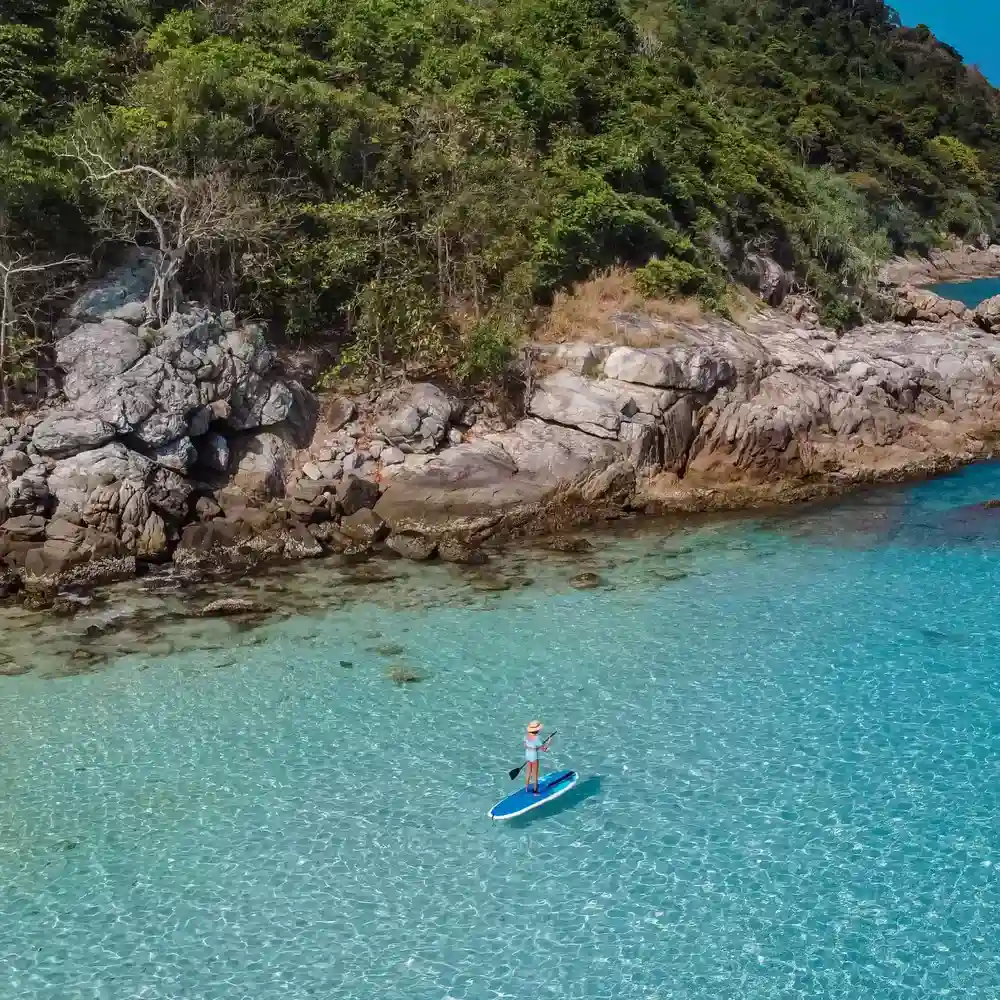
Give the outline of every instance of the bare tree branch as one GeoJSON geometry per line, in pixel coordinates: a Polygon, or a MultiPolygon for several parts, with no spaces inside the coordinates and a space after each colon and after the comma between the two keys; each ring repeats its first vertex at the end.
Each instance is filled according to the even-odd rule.
{"type": "Polygon", "coordinates": [[[9,412],[11,376],[18,376],[18,367],[34,347],[35,339],[24,328],[30,323],[34,325],[29,302],[37,309],[41,302],[52,297],[58,288],[46,279],[59,269],[88,263],[85,259],[75,256],[66,256],[57,260],[39,261],[23,251],[15,250],[5,232],[0,231],[0,405],[5,413],[9,412]]]}
{"type": "Polygon", "coordinates": [[[103,204],[97,225],[121,241],[153,249],[154,280],[146,306],[151,319],[161,326],[181,302],[180,277],[186,263],[198,254],[207,258],[227,252],[251,250],[263,242],[269,226],[262,204],[246,186],[223,170],[183,177],[145,162],[132,162],[120,155],[117,163],[112,153],[95,141],[80,138],[64,153],[81,165],[84,176],[103,204]]]}

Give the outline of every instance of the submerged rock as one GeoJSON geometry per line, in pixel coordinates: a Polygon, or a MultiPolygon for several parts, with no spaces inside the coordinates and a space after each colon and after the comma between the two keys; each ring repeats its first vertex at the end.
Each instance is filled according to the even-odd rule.
{"type": "Polygon", "coordinates": [[[387,676],[389,680],[398,685],[402,685],[420,682],[425,679],[425,675],[414,668],[403,665],[396,665],[387,670],[387,676]]]}
{"type": "Polygon", "coordinates": [[[200,617],[225,617],[229,616],[261,614],[265,612],[252,600],[241,598],[224,598],[212,602],[201,609],[199,613],[200,617]]]}
{"type": "Polygon", "coordinates": [[[408,534],[392,534],[386,541],[387,546],[403,557],[415,561],[422,561],[431,558],[437,550],[438,544],[436,540],[425,536],[408,534]]]}
{"type": "Polygon", "coordinates": [[[558,536],[550,541],[549,546],[552,550],[557,552],[577,554],[588,552],[594,548],[592,544],[587,538],[558,536]]]}

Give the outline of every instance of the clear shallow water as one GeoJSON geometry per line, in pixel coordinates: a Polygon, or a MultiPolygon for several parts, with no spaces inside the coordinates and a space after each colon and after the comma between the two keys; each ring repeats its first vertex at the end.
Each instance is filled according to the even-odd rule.
{"type": "Polygon", "coordinates": [[[88,676],[0,678],[5,724],[0,760],[0,997],[183,1000],[568,998],[994,998],[1000,989],[1000,681],[996,597],[1000,583],[1000,512],[961,508],[1000,494],[1000,470],[983,466],[947,480],[749,525],[704,526],[687,537],[624,536],[599,555],[609,588],[571,593],[543,582],[471,604],[388,609],[361,603],[271,625],[233,661],[211,650],[164,658],[136,656],[88,676]],[[522,725],[535,715],[560,732],[549,766],[578,768],[582,785],[534,818],[493,826],[484,814],[510,786],[522,725]],[[385,675],[395,661],[419,667],[421,682],[397,687],[385,675]]]}
{"type": "Polygon", "coordinates": [[[974,308],[981,302],[996,295],[1000,295],[1000,277],[961,282],[953,282],[943,283],[931,286],[931,290],[948,299],[961,301],[970,308],[974,308]]]}

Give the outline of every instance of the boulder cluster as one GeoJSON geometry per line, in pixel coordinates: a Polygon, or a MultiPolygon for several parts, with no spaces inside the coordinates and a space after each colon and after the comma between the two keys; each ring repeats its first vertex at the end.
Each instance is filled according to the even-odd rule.
{"type": "Polygon", "coordinates": [[[380,546],[406,558],[478,562],[484,540],[552,530],[644,509],[700,510],[820,494],[851,484],[942,470],[990,454],[1000,427],[1000,296],[972,311],[925,291],[902,289],[895,322],[870,325],[842,335],[820,327],[807,298],[737,325],[719,318],[693,322],[667,321],[645,314],[615,313],[616,340],[531,345],[522,400],[505,400],[506,411],[520,406],[520,419],[504,421],[485,399],[463,399],[439,385],[405,383],[357,397],[315,397],[283,369],[261,326],[190,304],[158,329],[147,324],[145,302],[151,276],[140,261],[87,290],[59,325],[54,349],[62,390],[40,412],[0,422],[0,590],[52,595],[60,587],[104,582],[132,575],[147,565],[170,562],[184,573],[226,572],[270,561],[338,553],[360,558],[380,546]]]}
{"type": "Polygon", "coordinates": [[[232,480],[248,500],[264,500],[279,494],[297,444],[309,439],[316,403],[300,384],[283,379],[275,371],[275,355],[258,324],[238,324],[234,315],[192,306],[175,313],[161,329],[146,325],[145,298],[151,276],[142,262],[117,271],[79,298],[57,331],[54,360],[64,375],[61,392],[52,405],[21,420],[7,419],[0,429],[0,558],[5,585],[46,591],[60,583],[97,582],[135,573],[136,563],[167,561],[183,538],[182,530],[205,497],[232,480]]]}

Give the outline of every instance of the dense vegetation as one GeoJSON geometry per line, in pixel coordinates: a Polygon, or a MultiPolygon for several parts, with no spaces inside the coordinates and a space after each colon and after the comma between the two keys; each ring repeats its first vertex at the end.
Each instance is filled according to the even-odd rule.
{"type": "MultiPolygon", "coordinates": [[[[336,338],[348,359],[372,365],[407,358],[472,377],[497,367],[529,311],[561,287],[617,262],[641,268],[640,286],[656,296],[697,295],[717,305],[752,253],[773,255],[843,323],[856,314],[879,260],[894,250],[927,250],[950,231],[966,236],[993,231],[1000,214],[1000,98],[984,79],[924,28],[906,29],[880,0],[617,0],[5,0],[0,16],[0,236],[6,260],[52,261],[73,253],[92,260],[128,239],[154,246],[190,290],[267,316],[290,334],[336,338]]],[[[159,309],[169,309],[172,293],[164,286],[159,309]]]]}

